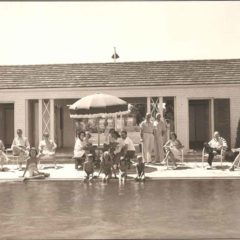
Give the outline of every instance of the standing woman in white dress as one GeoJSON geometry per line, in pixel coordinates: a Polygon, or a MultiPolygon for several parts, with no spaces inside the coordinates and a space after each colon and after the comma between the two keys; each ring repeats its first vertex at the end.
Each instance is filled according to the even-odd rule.
{"type": "Polygon", "coordinates": [[[154,144],[155,158],[155,162],[159,162],[163,161],[164,157],[164,150],[163,148],[164,136],[166,132],[166,129],[165,124],[161,119],[161,115],[159,112],[156,116],[156,120],[154,122],[154,144]]]}

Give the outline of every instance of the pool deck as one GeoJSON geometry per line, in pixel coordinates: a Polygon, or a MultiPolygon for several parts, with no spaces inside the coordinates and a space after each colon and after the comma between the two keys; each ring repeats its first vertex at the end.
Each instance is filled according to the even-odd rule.
{"type": "MultiPolygon", "coordinates": [[[[178,168],[174,169],[170,166],[167,170],[167,167],[163,165],[157,164],[148,164],[145,168],[145,172],[146,180],[183,179],[240,179],[240,169],[235,169],[235,171],[229,171],[229,168],[232,164],[228,162],[224,162],[221,168],[220,162],[213,162],[213,169],[207,169],[207,163],[205,163],[203,168],[201,162],[186,162],[188,163],[181,164],[178,168]]],[[[50,173],[50,177],[43,180],[44,181],[52,181],[83,180],[85,175],[83,170],[79,171],[75,170],[73,163],[65,164],[59,164],[56,170],[51,164],[45,164],[43,169],[39,170],[48,173],[50,173]]],[[[0,171],[0,182],[13,181],[23,181],[23,171],[17,170],[17,165],[5,165],[8,171],[0,171]]],[[[136,176],[135,169],[133,165],[128,172],[128,176],[127,180],[134,180],[136,176]]],[[[102,179],[102,173],[99,177],[94,179],[93,181],[97,181],[98,179],[102,179]]],[[[95,170],[94,176],[98,176],[98,169],[95,170]]]]}

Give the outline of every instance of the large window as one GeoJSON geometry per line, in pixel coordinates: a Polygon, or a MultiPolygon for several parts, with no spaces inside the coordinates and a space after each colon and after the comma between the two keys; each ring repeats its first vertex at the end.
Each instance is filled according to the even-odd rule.
{"type": "MultiPolygon", "coordinates": [[[[137,128],[142,121],[143,121],[147,111],[147,99],[146,97],[142,98],[138,97],[140,98],[123,98],[125,101],[132,105],[131,113],[127,116],[124,116],[123,119],[124,123],[124,127],[130,131],[138,130],[137,129],[137,128]]],[[[120,125],[120,123],[118,120],[119,124],[117,125],[120,125]]]]}

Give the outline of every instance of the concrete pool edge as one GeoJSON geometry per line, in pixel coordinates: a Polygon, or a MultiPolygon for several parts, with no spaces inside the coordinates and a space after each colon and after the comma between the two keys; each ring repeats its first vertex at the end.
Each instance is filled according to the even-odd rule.
{"type": "MultiPolygon", "coordinates": [[[[137,181],[133,178],[130,178],[125,181],[129,182],[127,181],[134,182],[145,183],[149,181],[153,181],[170,180],[240,180],[240,176],[219,176],[211,177],[207,176],[205,177],[156,177],[147,179],[144,181],[137,181]]],[[[35,182],[58,182],[76,181],[83,182],[84,178],[48,178],[44,179],[31,179],[26,181],[30,182],[28,181],[35,182]]],[[[0,179],[0,183],[13,182],[23,182],[23,178],[15,178],[11,179],[0,179]]],[[[99,179],[95,179],[90,183],[98,182],[102,182],[102,178],[97,178],[99,179]]],[[[111,179],[110,182],[117,182],[120,180],[116,179],[111,179]]]]}

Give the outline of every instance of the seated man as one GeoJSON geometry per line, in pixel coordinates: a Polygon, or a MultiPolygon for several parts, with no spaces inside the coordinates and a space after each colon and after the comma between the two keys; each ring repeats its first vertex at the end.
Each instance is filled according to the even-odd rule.
{"type": "Polygon", "coordinates": [[[131,163],[131,159],[133,159],[135,155],[135,147],[133,141],[127,136],[127,132],[128,131],[125,130],[121,131],[121,137],[123,141],[123,146],[122,151],[123,155],[125,158],[128,164],[128,168],[130,168],[131,163]]]}
{"type": "Polygon", "coordinates": [[[55,142],[54,141],[49,139],[49,133],[47,132],[46,131],[43,135],[43,139],[39,144],[39,154],[40,160],[52,160],[54,163],[54,167],[57,168],[56,163],[55,153],[57,146],[55,142]]]}
{"type": "Polygon", "coordinates": [[[27,138],[22,136],[22,131],[23,130],[19,129],[17,131],[17,135],[14,139],[11,148],[13,152],[13,156],[19,156],[19,170],[22,170],[22,165],[23,161],[27,158],[27,156],[29,153],[30,146],[29,142],[27,138]]]}
{"type": "Polygon", "coordinates": [[[227,149],[227,143],[225,139],[221,137],[218,131],[215,131],[214,134],[213,139],[207,143],[204,143],[204,146],[207,153],[209,154],[208,159],[208,163],[211,169],[212,167],[212,162],[215,154],[221,154],[222,149],[225,152],[227,149]]]}

